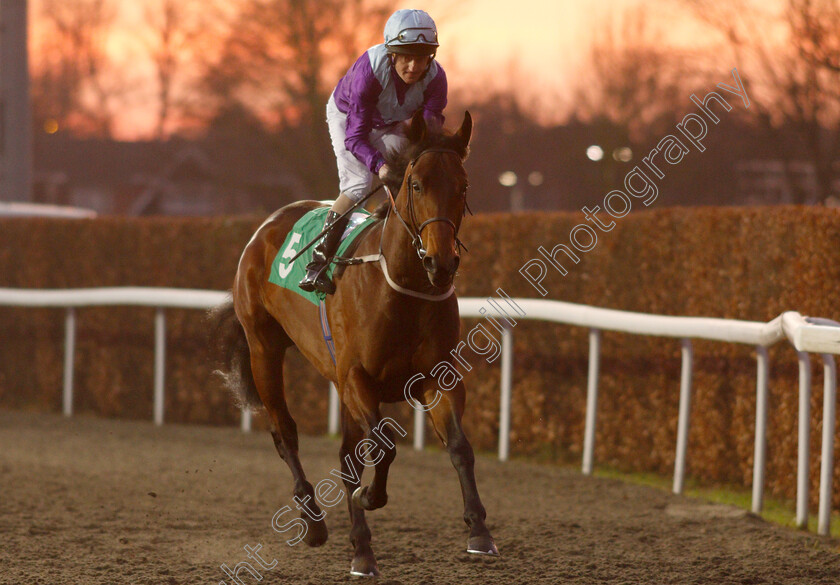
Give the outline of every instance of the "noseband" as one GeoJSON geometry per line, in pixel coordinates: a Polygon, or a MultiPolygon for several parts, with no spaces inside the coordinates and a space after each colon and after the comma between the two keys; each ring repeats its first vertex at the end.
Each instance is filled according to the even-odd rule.
{"type": "Polygon", "coordinates": [[[412,172],[414,166],[421,157],[429,153],[445,153],[457,155],[459,162],[461,158],[456,150],[445,148],[429,148],[417,155],[409,164],[407,178],[408,191],[407,195],[408,201],[409,218],[411,222],[411,228],[397,209],[395,201],[390,191],[385,187],[391,202],[391,208],[408,232],[412,239],[412,244],[421,260],[425,258],[427,251],[422,239],[422,232],[425,227],[435,222],[444,222],[452,227],[456,243],[459,250],[465,245],[458,239],[458,228],[452,220],[446,217],[434,217],[426,220],[418,226],[414,206],[412,172]]]}

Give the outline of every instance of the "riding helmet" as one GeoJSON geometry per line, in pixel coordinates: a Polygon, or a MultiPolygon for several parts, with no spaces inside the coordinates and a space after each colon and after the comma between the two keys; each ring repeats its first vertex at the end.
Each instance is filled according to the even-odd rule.
{"type": "Polygon", "coordinates": [[[437,38],[437,29],[433,20],[424,10],[410,9],[400,9],[390,16],[385,26],[384,33],[385,45],[390,53],[417,55],[434,55],[439,45],[437,38]]]}

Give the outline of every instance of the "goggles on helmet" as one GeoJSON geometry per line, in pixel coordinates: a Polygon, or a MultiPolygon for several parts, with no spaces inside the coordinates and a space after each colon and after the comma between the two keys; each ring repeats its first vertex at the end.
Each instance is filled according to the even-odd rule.
{"type": "Polygon", "coordinates": [[[424,27],[422,28],[410,28],[402,29],[395,38],[391,40],[389,44],[397,42],[400,44],[413,44],[418,43],[438,46],[436,31],[424,27]]]}

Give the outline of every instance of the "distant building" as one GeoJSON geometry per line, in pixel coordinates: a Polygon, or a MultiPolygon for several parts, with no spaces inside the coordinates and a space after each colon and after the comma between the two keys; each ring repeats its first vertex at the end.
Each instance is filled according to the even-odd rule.
{"type": "Polygon", "coordinates": [[[744,204],[789,204],[799,201],[811,204],[820,202],[820,191],[813,163],[802,161],[785,161],[777,159],[763,160],[739,160],[735,165],[737,180],[739,203],[744,204]]]}
{"type": "Polygon", "coordinates": [[[42,135],[37,137],[35,147],[35,170],[33,180],[33,201],[41,203],[89,208],[101,214],[199,216],[244,213],[265,214],[283,205],[305,197],[304,185],[296,175],[282,168],[280,162],[265,154],[232,149],[198,141],[173,140],[166,142],[120,142],[108,140],[42,135]]]}

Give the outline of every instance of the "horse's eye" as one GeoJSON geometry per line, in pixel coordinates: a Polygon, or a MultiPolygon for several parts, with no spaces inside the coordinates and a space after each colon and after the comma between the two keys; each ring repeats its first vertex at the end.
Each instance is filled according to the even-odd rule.
{"type": "Polygon", "coordinates": [[[416,181],[412,183],[412,189],[417,193],[419,193],[421,189],[419,182],[416,182],[416,181]]]}

